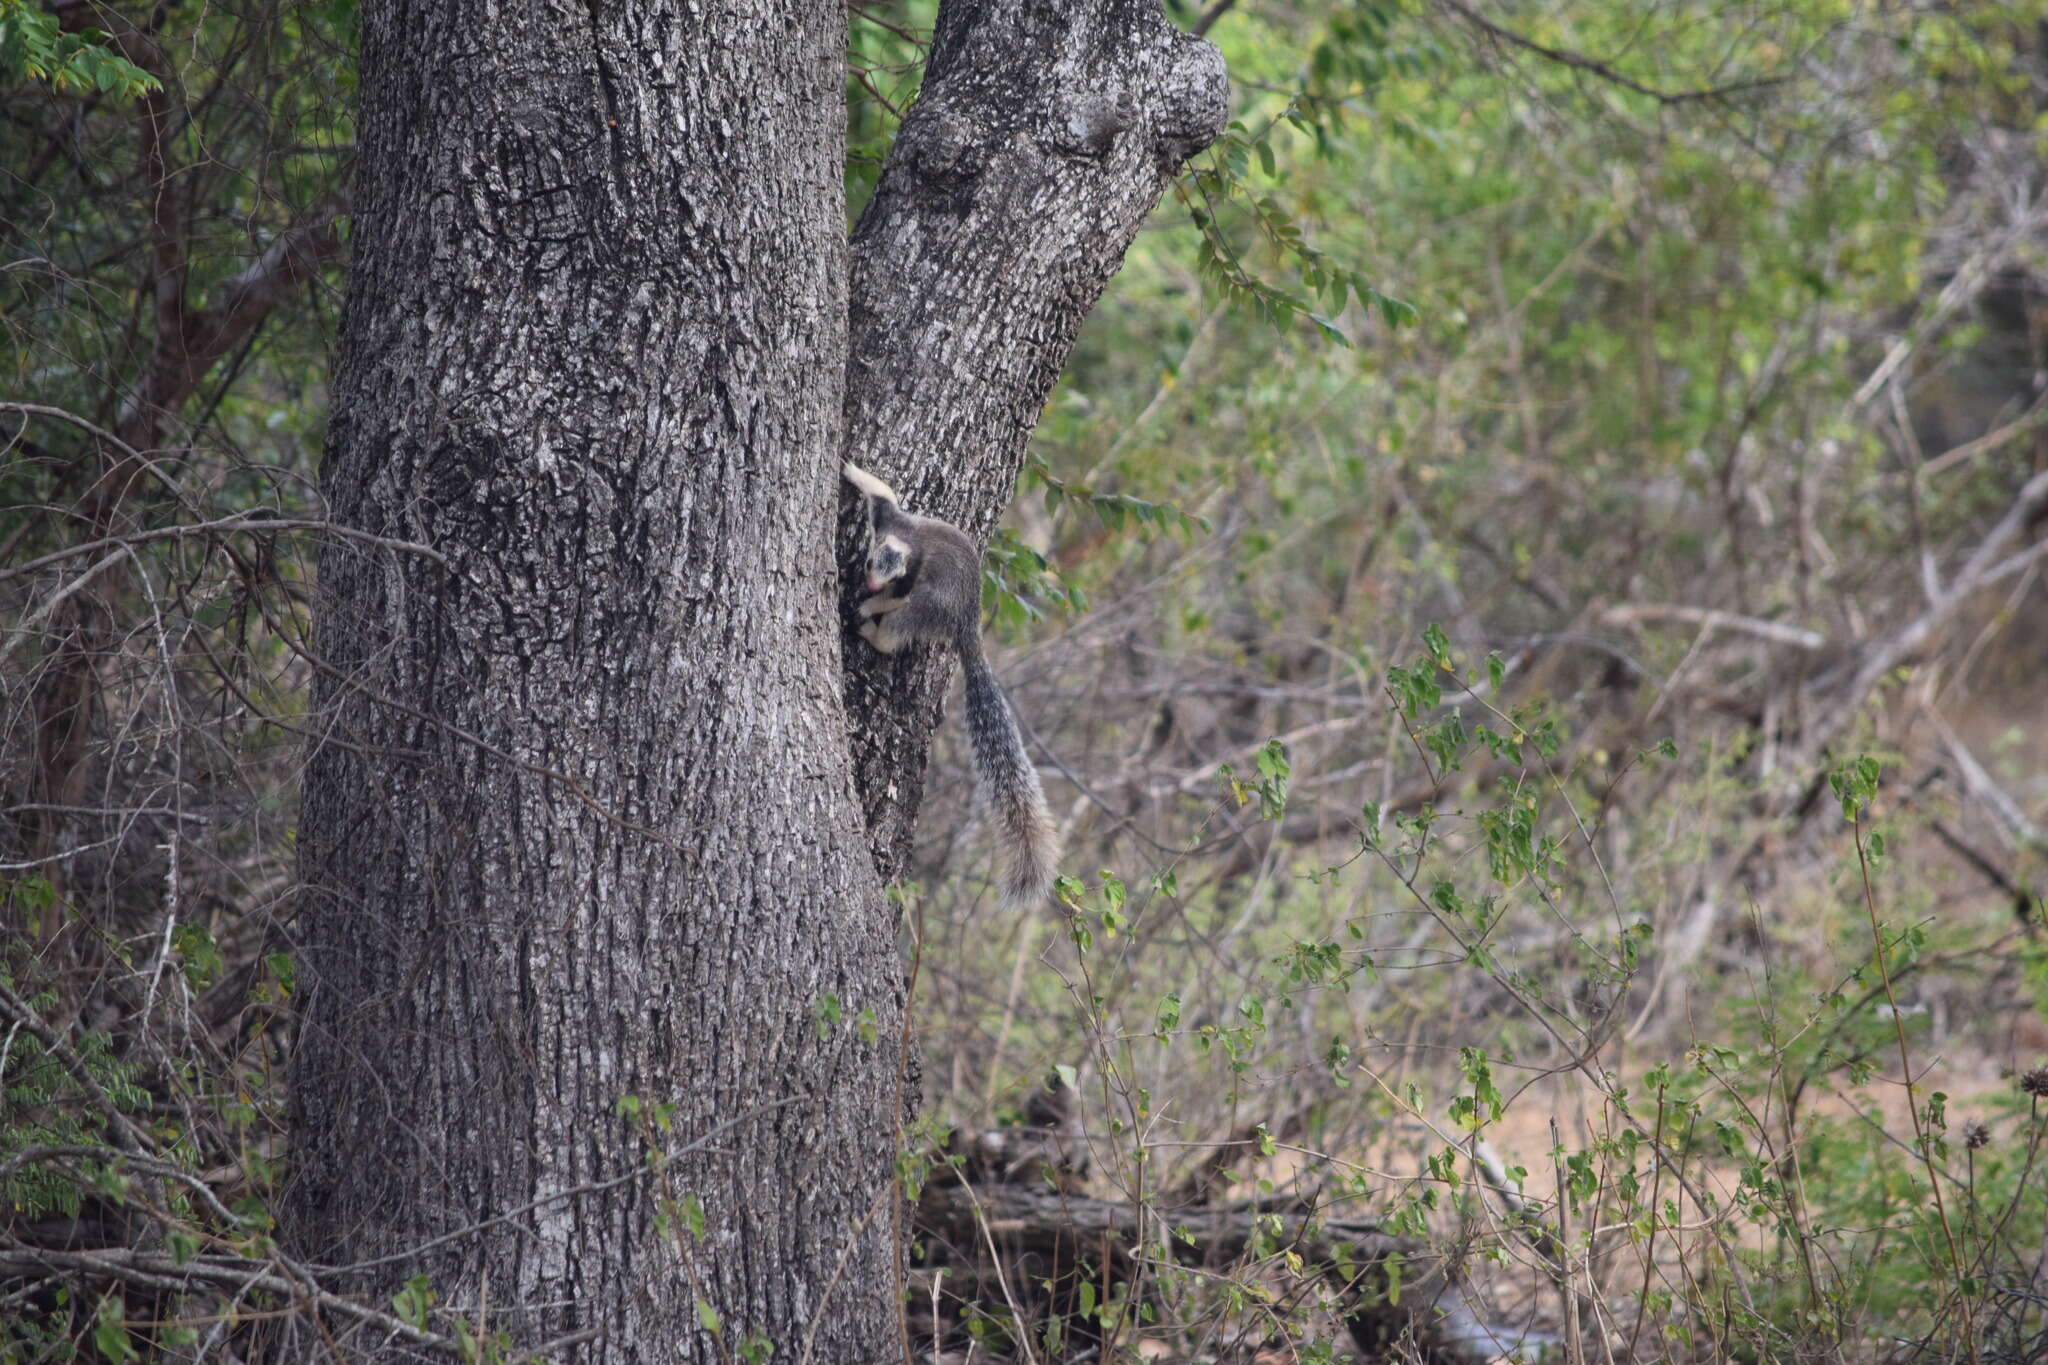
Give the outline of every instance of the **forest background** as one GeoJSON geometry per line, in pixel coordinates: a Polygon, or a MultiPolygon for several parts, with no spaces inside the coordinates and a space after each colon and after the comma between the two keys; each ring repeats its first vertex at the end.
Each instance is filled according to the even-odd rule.
{"type": "MultiPolygon", "coordinates": [[[[2041,936],[2048,808],[2048,11],[2038,4],[1292,4],[1224,1],[1168,12],[1226,53],[1235,122],[1175,183],[1095,311],[1039,424],[1016,505],[988,560],[994,647],[1066,834],[1070,915],[1006,916],[994,903],[962,745],[946,726],[903,912],[925,1103],[901,1140],[910,1192],[950,1178],[970,1135],[1051,1122],[1068,1194],[1118,1202],[1169,1232],[1182,1205],[1272,1213],[1224,1257],[1040,1293],[996,1275],[911,1276],[920,1356],[1314,1359],[1359,1347],[1280,1215],[1307,1208],[1403,1237],[1411,1278],[1443,1259],[1490,1353],[1605,1359],[2037,1359],[2048,1344],[2048,1202],[2039,1165],[2048,1054],[2048,941],[2041,936]]],[[[0,1359],[211,1359],[290,1295],[164,1273],[81,1247],[262,1259],[283,1163],[297,786],[315,712],[308,628],[329,355],[347,263],[354,4],[211,4],[132,14],[0,0],[0,613],[0,898],[0,1359]],[[102,461],[140,451],[147,494],[111,493],[102,461]]],[[[849,8],[847,200],[857,215],[918,82],[930,4],[849,8]]],[[[451,1319],[422,1284],[377,1309],[421,1352],[503,1354],[484,1324],[451,1319]]],[[[871,1027],[820,997],[819,1029],[871,1027]]]]}

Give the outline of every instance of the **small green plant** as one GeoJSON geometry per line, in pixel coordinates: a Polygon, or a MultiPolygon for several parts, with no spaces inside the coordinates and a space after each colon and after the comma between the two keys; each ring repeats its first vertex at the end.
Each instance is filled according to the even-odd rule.
{"type": "MultiPolygon", "coordinates": [[[[126,1115],[145,1113],[150,1098],[140,1083],[140,1066],[114,1057],[112,1036],[104,1030],[86,1030],[67,1043],[16,1019],[4,1032],[8,1045],[0,1062],[0,1166],[12,1167],[0,1180],[0,1206],[30,1220],[53,1212],[76,1217],[85,1199],[111,1179],[111,1164],[119,1161],[122,1152],[106,1143],[107,1105],[126,1115]],[[104,1148],[105,1163],[82,1157],[63,1162],[34,1159],[41,1151],[104,1148]]],[[[0,985],[38,1020],[57,1008],[58,996],[47,989],[22,996],[8,956],[0,951],[0,985]]],[[[15,885],[11,895],[17,906],[42,903],[48,884],[32,878],[41,886],[15,885]]]]}

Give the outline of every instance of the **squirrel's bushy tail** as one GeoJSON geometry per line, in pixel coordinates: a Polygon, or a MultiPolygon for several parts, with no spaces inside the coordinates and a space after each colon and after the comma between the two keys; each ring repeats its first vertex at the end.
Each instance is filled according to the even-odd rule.
{"type": "Polygon", "coordinates": [[[960,649],[966,686],[966,720],[980,791],[997,824],[1002,863],[1001,889],[1004,903],[1011,909],[1029,909],[1041,904],[1050,891],[1057,871],[1058,835],[1034,765],[1030,761],[1009,704],[979,648],[979,641],[969,636],[960,649]]]}

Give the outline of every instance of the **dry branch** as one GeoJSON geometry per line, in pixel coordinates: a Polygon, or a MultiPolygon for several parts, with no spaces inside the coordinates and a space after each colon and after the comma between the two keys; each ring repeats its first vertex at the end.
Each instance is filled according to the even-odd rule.
{"type": "Polygon", "coordinates": [[[1346,1327],[1361,1348],[1377,1350],[1397,1341],[1411,1342],[1423,1360],[1443,1365],[1476,1365],[1513,1347],[1512,1334],[1483,1323],[1467,1304],[1441,1254],[1413,1241],[1385,1233],[1375,1223],[1240,1205],[1143,1211],[1131,1204],[1072,1195],[1024,1184],[969,1185],[935,1181],[925,1191],[917,1209],[921,1233],[961,1248],[987,1242],[1011,1260],[1026,1255],[1072,1255],[1076,1248],[1108,1247],[1120,1258],[1145,1259],[1165,1252],[1182,1262],[1216,1264],[1237,1260],[1263,1236],[1298,1254],[1326,1280],[1342,1299],[1346,1327]],[[1166,1231],[1159,1246],[1137,1246],[1142,1227],[1166,1231]],[[1397,1257],[1402,1267],[1399,1295],[1388,1295],[1391,1264],[1397,1257]]]}
{"type": "MultiPolygon", "coordinates": [[[[1973,592],[2021,569],[2048,548],[2047,540],[2000,561],[2000,556],[2048,499],[2048,471],[2030,477],[2002,516],[1939,595],[1923,611],[1895,632],[1868,643],[1862,650],[1850,682],[1816,718],[1802,741],[1806,758],[1819,754],[1851,721],[1869,692],[1888,672],[1920,655],[1973,592]]],[[[1801,763],[1792,769],[1803,773],[1808,765],[1801,763]]]]}
{"type": "Polygon", "coordinates": [[[1617,629],[1653,621],[1675,621],[1699,626],[1707,630],[1731,630],[1809,651],[1818,651],[1826,644],[1825,637],[1814,631],[1717,609],[1674,604],[1636,604],[1612,607],[1601,612],[1600,625],[1617,629]]]}

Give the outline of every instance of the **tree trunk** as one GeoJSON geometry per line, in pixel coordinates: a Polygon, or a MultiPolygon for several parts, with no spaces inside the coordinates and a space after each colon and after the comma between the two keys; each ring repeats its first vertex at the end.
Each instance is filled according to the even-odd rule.
{"type": "Polygon", "coordinates": [[[694,1303],[714,1308],[730,1347],[759,1332],[784,1360],[859,1361],[894,1351],[891,1171],[902,981],[894,931],[862,844],[837,686],[832,533],[844,355],[843,8],[834,0],[550,6],[507,12],[469,0],[364,6],[356,248],[323,485],[340,524],[435,547],[446,563],[339,540],[322,557],[323,744],[310,762],[301,827],[304,1009],[294,1059],[288,1230],[308,1258],[343,1266],[390,1256],[350,1286],[377,1295],[423,1273],[442,1303],[525,1344],[598,1329],[581,1356],[612,1361],[719,1359],[694,1303]],[[646,1168],[643,1139],[679,1151],[665,1175],[587,1189],[646,1168]],[[669,1199],[702,1203],[702,1240],[662,1209],[669,1199]],[[827,996],[846,1022],[820,1028],[827,996]]]}
{"type": "MultiPolygon", "coordinates": [[[[942,5],[924,80],[854,237],[845,440],[848,456],[891,481],[912,510],[954,522],[983,544],[1009,501],[1031,432],[1083,322],[1145,219],[1185,160],[1221,134],[1227,117],[1227,73],[1215,47],[1170,25],[1156,0],[1083,0],[1057,5],[951,0],[942,5]]],[[[932,730],[953,668],[949,656],[923,651],[883,659],[849,634],[846,675],[858,777],[878,866],[885,880],[897,880],[907,868],[932,730]]],[[[841,555],[850,568],[862,544],[858,518],[842,518],[841,555]]]]}
{"type": "Polygon", "coordinates": [[[987,534],[1014,479],[1023,443],[1082,319],[1179,160],[1221,128],[1221,60],[1168,26],[1151,1],[1005,8],[953,2],[942,11],[926,84],[861,229],[850,314],[841,189],[843,8],[817,0],[770,0],[716,11],[672,0],[503,12],[464,0],[365,5],[355,256],[323,484],[340,524],[435,549],[434,557],[337,540],[321,563],[319,704],[328,739],[310,760],[301,830],[301,1025],[295,1049],[288,1233],[308,1259],[359,1270],[350,1288],[379,1296],[424,1273],[442,1305],[526,1345],[578,1336],[563,1352],[612,1361],[717,1359],[756,1332],[786,1361],[854,1362],[896,1356],[893,1153],[902,1098],[900,960],[874,871],[900,872],[945,669],[931,658],[881,664],[835,635],[831,502],[841,446],[902,480],[911,505],[987,534]],[[836,670],[844,647],[857,718],[852,748],[836,670]],[[650,1137],[675,1163],[639,1179],[650,1137]],[[856,773],[878,862],[863,848],[856,773]]]}

